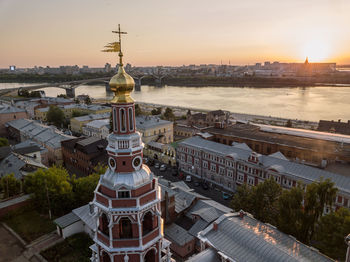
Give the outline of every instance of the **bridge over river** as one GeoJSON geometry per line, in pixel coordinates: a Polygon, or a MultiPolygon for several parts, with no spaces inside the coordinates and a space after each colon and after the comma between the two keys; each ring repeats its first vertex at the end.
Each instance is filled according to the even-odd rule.
{"type": "MultiPolygon", "coordinates": [[[[51,83],[36,85],[5,89],[0,90],[0,96],[3,95],[8,94],[15,91],[21,90],[25,90],[30,91],[39,89],[56,87],[57,88],[61,88],[66,90],[66,95],[71,98],[75,98],[75,89],[82,85],[91,84],[105,84],[107,89],[109,88],[108,84],[111,77],[101,77],[103,78],[88,79],[71,81],[65,82],[51,83]]],[[[157,74],[145,74],[137,72],[130,72],[130,75],[134,78],[135,82],[135,86],[136,90],[140,90],[141,84],[142,79],[148,76],[154,78],[157,85],[161,85],[161,80],[167,75],[157,74]]]]}

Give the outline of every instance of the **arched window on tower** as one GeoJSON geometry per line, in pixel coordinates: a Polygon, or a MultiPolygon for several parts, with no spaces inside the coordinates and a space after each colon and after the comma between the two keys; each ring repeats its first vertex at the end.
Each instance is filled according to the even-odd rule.
{"type": "Polygon", "coordinates": [[[127,218],[121,218],[119,222],[119,231],[120,237],[121,239],[126,238],[131,238],[133,237],[132,230],[132,226],[131,221],[127,218]]]}
{"type": "Polygon", "coordinates": [[[149,250],[146,254],[144,258],[144,262],[151,262],[156,261],[156,254],[154,249],[150,249],[152,250],[149,250]]]}
{"type": "Polygon", "coordinates": [[[131,108],[128,109],[129,121],[129,127],[130,131],[133,131],[134,129],[133,112],[133,109],[131,108]]]}
{"type": "Polygon", "coordinates": [[[109,222],[106,214],[104,212],[101,217],[100,224],[99,228],[102,233],[108,236],[109,236],[109,228],[108,226],[109,222]]]}
{"type": "Polygon", "coordinates": [[[126,113],[124,108],[121,108],[119,112],[121,113],[119,114],[120,120],[120,126],[121,132],[125,132],[126,130],[126,113]]]}
{"type": "Polygon", "coordinates": [[[142,223],[142,229],[143,235],[145,235],[150,232],[154,229],[153,225],[153,221],[154,217],[150,211],[148,212],[144,215],[144,217],[142,223]]]}
{"type": "Polygon", "coordinates": [[[113,129],[116,133],[118,131],[117,118],[117,109],[115,108],[113,108],[113,129]]]}

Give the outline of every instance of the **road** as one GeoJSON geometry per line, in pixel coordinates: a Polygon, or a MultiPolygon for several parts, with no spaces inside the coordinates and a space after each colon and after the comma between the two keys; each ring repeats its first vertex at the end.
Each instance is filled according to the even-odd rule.
{"type": "MultiPolygon", "coordinates": [[[[205,190],[200,186],[194,187],[194,181],[198,178],[192,178],[195,180],[189,183],[187,181],[186,184],[196,192],[200,194],[218,202],[225,206],[230,207],[230,200],[224,200],[222,197],[222,191],[217,189],[211,188],[209,186],[209,190],[205,190]]],[[[165,171],[161,171],[153,166],[149,167],[153,173],[157,176],[159,177],[163,177],[163,178],[173,182],[181,181],[181,179],[177,176],[173,176],[171,173],[171,169],[169,168],[165,171]]]]}

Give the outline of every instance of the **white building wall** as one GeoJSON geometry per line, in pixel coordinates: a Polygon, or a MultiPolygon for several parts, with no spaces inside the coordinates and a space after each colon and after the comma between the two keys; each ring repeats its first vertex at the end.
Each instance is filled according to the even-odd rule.
{"type": "MultiPolygon", "coordinates": [[[[63,229],[62,230],[62,236],[64,239],[68,237],[77,233],[84,232],[84,229],[83,222],[80,220],[70,225],[63,229]]],[[[57,227],[57,231],[60,236],[60,230],[58,226],[57,227]]]]}

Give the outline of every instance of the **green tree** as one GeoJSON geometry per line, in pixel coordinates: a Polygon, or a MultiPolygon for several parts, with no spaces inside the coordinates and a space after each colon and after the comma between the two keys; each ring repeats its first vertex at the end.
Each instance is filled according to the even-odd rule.
{"type": "Polygon", "coordinates": [[[317,232],[315,235],[315,246],[323,253],[335,259],[340,260],[345,260],[347,246],[344,241],[344,237],[348,235],[350,231],[350,211],[344,208],[340,208],[340,209],[336,211],[321,217],[317,227],[317,232]]]}
{"type": "Polygon", "coordinates": [[[268,179],[258,185],[258,186],[250,188],[245,184],[239,187],[234,197],[232,202],[232,206],[235,211],[239,211],[241,209],[250,213],[259,220],[273,224],[276,224],[278,217],[279,208],[278,207],[278,199],[281,194],[282,190],[281,186],[272,179],[268,179]]]}
{"type": "Polygon", "coordinates": [[[279,206],[278,227],[281,231],[294,236],[300,240],[300,235],[303,217],[303,208],[302,203],[304,196],[304,191],[300,184],[290,190],[284,190],[281,195],[278,202],[279,206]]]}
{"type": "Polygon", "coordinates": [[[143,114],[143,113],[139,105],[140,104],[135,104],[135,115],[138,116],[143,114]]]}
{"type": "Polygon", "coordinates": [[[282,192],[281,186],[272,178],[270,178],[259,184],[252,189],[252,213],[254,217],[263,222],[268,222],[268,223],[276,225],[277,223],[279,211],[278,200],[282,192]]]}
{"type": "Polygon", "coordinates": [[[170,120],[175,120],[175,116],[172,109],[168,107],[167,107],[163,115],[165,119],[170,120]]]}
{"type": "Polygon", "coordinates": [[[312,238],[315,230],[315,227],[318,221],[327,207],[331,209],[336,196],[337,190],[338,189],[334,187],[334,183],[329,179],[324,180],[322,178],[320,182],[314,182],[308,185],[306,191],[304,198],[304,209],[303,220],[302,231],[300,235],[300,240],[308,244],[312,238]]]}
{"type": "Polygon", "coordinates": [[[79,110],[73,110],[72,115],[73,119],[74,117],[78,117],[88,115],[88,113],[87,112],[83,112],[79,110]]]}
{"type": "Polygon", "coordinates": [[[151,114],[154,115],[158,115],[162,114],[162,108],[160,107],[157,108],[155,109],[156,108],[152,109],[151,114]]]}
{"type": "Polygon", "coordinates": [[[75,97],[74,101],[76,104],[80,104],[80,100],[76,98],[75,97]]]}
{"type": "Polygon", "coordinates": [[[66,98],[68,98],[66,94],[61,94],[57,95],[57,97],[64,98],[68,99],[66,98]]]}
{"type": "Polygon", "coordinates": [[[92,102],[90,97],[88,95],[85,99],[85,101],[84,101],[86,105],[90,105],[92,102]]]}
{"type": "Polygon", "coordinates": [[[252,194],[252,189],[245,184],[244,184],[240,186],[239,186],[236,193],[233,198],[231,204],[232,207],[236,212],[240,210],[243,210],[247,212],[252,212],[252,201],[253,203],[252,194]]]}
{"type": "Polygon", "coordinates": [[[21,194],[21,182],[15,178],[14,174],[12,173],[13,174],[9,174],[1,178],[0,183],[1,183],[1,187],[4,191],[4,198],[6,198],[14,196],[19,194],[20,192],[21,194]]]}
{"type": "Polygon", "coordinates": [[[34,201],[38,206],[40,208],[56,215],[62,215],[71,210],[72,202],[72,186],[69,181],[69,176],[67,170],[61,167],[54,166],[46,170],[40,169],[35,172],[28,175],[25,179],[25,191],[31,194],[34,201]]]}
{"type": "Polygon", "coordinates": [[[0,137],[0,147],[7,146],[9,145],[9,143],[7,139],[2,137],[0,137]]]}
{"type": "Polygon", "coordinates": [[[65,122],[65,118],[64,114],[62,110],[56,106],[51,105],[47,113],[47,115],[46,117],[48,122],[53,124],[57,127],[61,127],[63,126],[65,122]]]}
{"type": "Polygon", "coordinates": [[[93,200],[94,192],[98,183],[100,176],[98,173],[94,173],[88,176],[76,179],[73,179],[72,184],[75,203],[74,202],[75,207],[78,207],[86,204],[93,200]]]}

